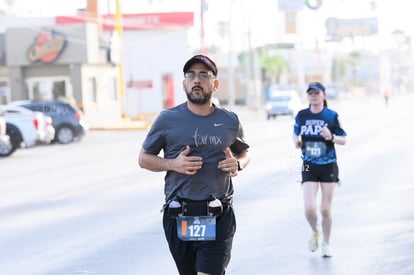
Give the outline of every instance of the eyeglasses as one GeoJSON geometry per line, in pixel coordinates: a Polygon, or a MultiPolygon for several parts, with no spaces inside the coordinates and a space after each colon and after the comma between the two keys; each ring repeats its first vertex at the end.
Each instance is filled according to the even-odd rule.
{"type": "Polygon", "coordinates": [[[314,95],[318,95],[322,92],[319,90],[311,89],[313,90],[310,90],[306,93],[309,95],[316,94],[314,95]]]}
{"type": "Polygon", "coordinates": [[[211,78],[213,77],[211,72],[199,72],[198,74],[194,72],[188,72],[184,74],[185,78],[187,79],[194,80],[198,75],[198,78],[202,80],[206,80],[211,78]]]}

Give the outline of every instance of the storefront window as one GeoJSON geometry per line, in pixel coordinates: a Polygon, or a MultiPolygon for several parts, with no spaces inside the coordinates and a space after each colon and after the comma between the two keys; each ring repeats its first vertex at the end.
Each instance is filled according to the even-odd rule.
{"type": "Polygon", "coordinates": [[[52,95],[51,96],[52,84],[50,81],[36,81],[33,86],[33,99],[36,100],[46,100],[51,99],[52,95]]]}
{"type": "Polygon", "coordinates": [[[8,103],[9,99],[9,89],[8,82],[6,81],[1,81],[0,79],[0,105],[4,105],[8,103]]]}
{"type": "Polygon", "coordinates": [[[65,81],[55,81],[53,82],[52,91],[53,95],[53,99],[58,100],[66,99],[67,96],[65,86],[65,81]]]}
{"type": "Polygon", "coordinates": [[[97,87],[96,78],[92,77],[90,78],[88,78],[87,85],[88,85],[87,90],[87,101],[91,103],[96,103],[97,101],[97,87]]]}
{"type": "Polygon", "coordinates": [[[72,93],[67,89],[66,80],[54,79],[44,78],[46,79],[29,79],[28,82],[29,91],[31,89],[33,90],[29,94],[31,99],[38,100],[55,100],[68,101],[73,100],[72,93]]]}
{"type": "Polygon", "coordinates": [[[110,87],[109,90],[109,98],[114,101],[117,101],[118,99],[118,85],[117,78],[111,78],[108,86],[110,87]]]}

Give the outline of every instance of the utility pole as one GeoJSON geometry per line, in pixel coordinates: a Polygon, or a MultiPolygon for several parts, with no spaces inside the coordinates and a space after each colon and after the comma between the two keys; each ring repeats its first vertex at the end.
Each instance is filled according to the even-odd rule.
{"type": "Polygon", "coordinates": [[[116,11],[114,20],[115,22],[115,31],[117,35],[119,40],[120,60],[118,64],[119,78],[119,91],[121,106],[122,118],[125,118],[126,116],[124,112],[125,99],[124,94],[124,80],[123,59],[123,44],[122,42],[123,30],[122,15],[120,5],[120,0],[116,0],[116,11]]]}
{"type": "Polygon", "coordinates": [[[206,6],[205,0],[200,0],[200,22],[201,20],[200,27],[200,43],[201,53],[205,55],[207,54],[207,51],[205,43],[205,37],[204,20],[204,16],[205,4],[206,6]]]}
{"type": "Polygon", "coordinates": [[[233,53],[233,39],[232,22],[233,4],[234,0],[230,0],[229,16],[229,20],[227,25],[228,29],[228,39],[229,45],[228,43],[229,48],[228,57],[228,93],[229,95],[228,106],[230,110],[233,110],[235,106],[235,100],[234,79],[234,74],[233,53]]]}

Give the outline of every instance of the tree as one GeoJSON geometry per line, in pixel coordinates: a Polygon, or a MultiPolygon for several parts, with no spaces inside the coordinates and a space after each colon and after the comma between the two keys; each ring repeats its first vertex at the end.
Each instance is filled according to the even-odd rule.
{"type": "Polygon", "coordinates": [[[259,66],[263,69],[264,73],[264,79],[268,79],[270,83],[279,83],[281,74],[284,72],[288,65],[288,63],[284,57],[280,55],[275,55],[271,56],[269,55],[269,51],[266,49],[260,49],[259,51],[258,60],[259,66]]]}
{"type": "Polygon", "coordinates": [[[334,82],[341,82],[346,74],[348,65],[347,60],[343,58],[339,57],[334,57],[332,62],[331,73],[331,78],[333,81],[334,82]]]}
{"type": "Polygon", "coordinates": [[[352,73],[352,82],[354,85],[358,85],[359,84],[358,82],[357,73],[361,65],[362,61],[362,56],[361,52],[357,51],[353,51],[349,53],[349,62],[351,67],[352,73]]]}

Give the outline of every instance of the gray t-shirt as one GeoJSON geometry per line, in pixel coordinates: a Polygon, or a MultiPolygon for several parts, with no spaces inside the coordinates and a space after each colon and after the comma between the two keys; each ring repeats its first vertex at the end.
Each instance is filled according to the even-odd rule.
{"type": "Polygon", "coordinates": [[[189,156],[201,156],[203,160],[202,168],[194,175],[189,175],[178,173],[174,171],[167,171],[165,178],[165,200],[168,202],[173,199],[206,200],[217,198],[227,201],[231,200],[234,191],[231,177],[228,172],[225,172],[218,168],[218,163],[225,159],[225,148],[229,146],[232,151],[236,155],[250,147],[244,140],[244,134],[239,120],[236,114],[225,109],[216,107],[212,113],[206,116],[199,116],[189,111],[186,102],[173,108],[163,111],[157,118],[149,131],[142,147],[151,154],[157,155],[163,150],[164,158],[171,159],[176,158],[185,148],[187,144],[191,147],[189,156]]]}

